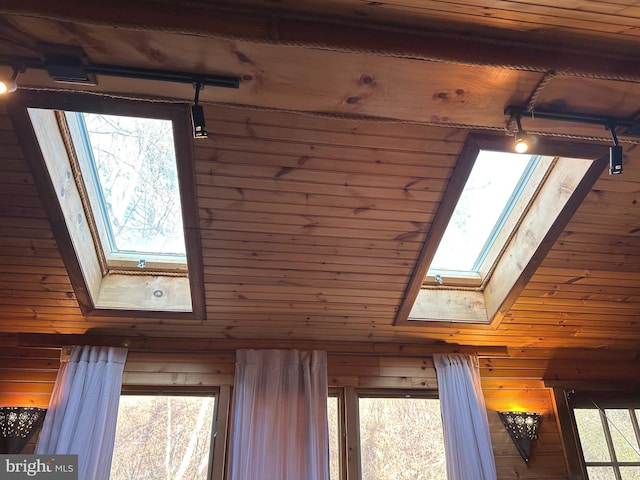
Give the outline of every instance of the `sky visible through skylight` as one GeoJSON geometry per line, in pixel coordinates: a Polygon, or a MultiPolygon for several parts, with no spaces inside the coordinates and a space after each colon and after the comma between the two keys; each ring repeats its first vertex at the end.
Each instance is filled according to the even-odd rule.
{"type": "Polygon", "coordinates": [[[502,215],[532,157],[528,155],[488,151],[480,151],[470,175],[430,267],[430,271],[437,270],[467,272],[472,272],[485,245],[502,215]]]}
{"type": "Polygon", "coordinates": [[[172,126],[171,121],[167,120],[80,113],[86,127],[86,139],[95,163],[94,175],[99,179],[104,211],[111,228],[111,247],[113,252],[159,255],[185,255],[185,247],[172,126]]]}

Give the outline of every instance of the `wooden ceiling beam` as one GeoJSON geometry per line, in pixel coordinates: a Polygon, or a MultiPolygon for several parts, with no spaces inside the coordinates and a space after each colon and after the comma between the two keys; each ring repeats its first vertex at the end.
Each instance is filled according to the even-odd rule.
{"type": "Polygon", "coordinates": [[[481,357],[488,356],[495,357],[508,356],[507,346],[475,346],[426,342],[422,343],[402,344],[363,342],[340,342],[258,339],[247,339],[239,340],[206,338],[198,339],[143,337],[135,335],[87,334],[34,334],[22,333],[12,337],[15,344],[11,346],[46,348],[57,348],[67,345],[86,345],[126,347],[131,351],[194,352],[222,353],[235,351],[239,349],[275,349],[324,350],[332,354],[356,354],[360,355],[422,357],[440,353],[475,353],[481,357]]]}
{"type": "MultiPolygon", "coordinates": [[[[0,14],[33,17],[65,22],[82,23],[145,31],[158,31],[180,34],[212,37],[238,41],[328,50],[470,65],[502,66],[508,69],[550,72],[599,78],[640,82],[640,57],[634,53],[616,55],[604,48],[600,51],[596,42],[587,49],[567,49],[558,44],[546,43],[536,34],[513,32],[514,40],[495,39],[429,30],[418,31],[322,17],[304,16],[278,11],[247,10],[218,4],[206,5],[180,1],[169,2],[115,0],[108,2],[90,2],[75,0],[52,2],[45,0],[6,0],[0,8],[0,14]]],[[[636,45],[630,45],[627,52],[634,52],[636,45]]]]}

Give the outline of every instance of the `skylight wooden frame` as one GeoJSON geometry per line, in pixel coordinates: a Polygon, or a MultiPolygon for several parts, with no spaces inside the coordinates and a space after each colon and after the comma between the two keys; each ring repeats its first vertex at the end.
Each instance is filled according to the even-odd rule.
{"type": "MultiPolygon", "coordinates": [[[[193,163],[189,109],[187,105],[145,102],[106,98],[94,95],[57,92],[43,92],[19,90],[6,100],[6,105],[41,196],[80,308],[84,315],[159,317],[201,319],[205,317],[204,278],[193,163]],[[78,255],[53,183],[48,172],[46,163],[28,113],[29,108],[52,110],[81,111],[114,115],[124,115],[167,119],[173,122],[176,156],[188,269],[188,289],[178,288],[176,295],[188,294],[190,298],[190,311],[163,308],[159,301],[159,308],[154,308],[152,299],[139,298],[142,285],[145,280],[151,289],[159,282],[163,286],[177,283],[162,275],[129,275],[127,282],[121,282],[112,275],[103,275],[100,285],[109,291],[112,298],[118,298],[123,292],[131,296],[117,306],[100,306],[96,294],[95,279],[88,278],[78,255]],[[137,305],[147,305],[141,309],[137,305]]],[[[87,244],[80,255],[95,256],[94,244],[87,244]]]]}
{"type": "MultiPolygon", "coordinates": [[[[544,138],[527,154],[590,160],[591,164],[581,178],[575,178],[575,188],[548,224],[540,227],[544,233],[536,238],[533,247],[525,245],[520,238],[520,244],[509,242],[502,257],[519,254],[520,249],[526,249],[526,257],[513,262],[498,260],[495,268],[500,270],[500,281],[489,281],[484,289],[430,289],[428,295],[429,315],[418,319],[409,317],[413,307],[420,295],[425,296],[423,286],[426,273],[461,194],[476,158],[480,150],[513,151],[513,138],[472,134],[467,139],[425,241],[417,262],[398,309],[394,324],[416,326],[448,326],[455,322],[456,328],[472,327],[477,328],[483,324],[492,329],[498,326],[580,204],[606,167],[608,160],[608,147],[601,145],[564,142],[544,138]]],[[[552,207],[553,188],[541,189],[540,196],[532,203],[532,208],[540,208],[540,202],[549,203],[552,207]]],[[[572,174],[555,170],[550,175],[572,174]]],[[[559,184],[562,190],[562,177],[559,184]]]]}

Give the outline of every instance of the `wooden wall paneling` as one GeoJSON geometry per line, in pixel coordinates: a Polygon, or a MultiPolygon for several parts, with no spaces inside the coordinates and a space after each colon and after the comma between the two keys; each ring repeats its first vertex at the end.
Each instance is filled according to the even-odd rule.
{"type": "Polygon", "coordinates": [[[19,347],[14,345],[0,349],[0,406],[31,406],[43,408],[47,408],[59,366],[60,350],[55,348],[27,348],[19,347]]]}
{"type": "MultiPolygon", "coordinates": [[[[483,389],[487,409],[496,466],[499,479],[508,479],[525,478],[531,479],[568,478],[563,452],[551,396],[550,389],[544,387],[543,380],[546,370],[545,359],[527,358],[482,358],[480,363],[483,389]],[[496,412],[510,410],[535,412],[544,415],[537,439],[533,443],[530,461],[524,462],[496,412]]],[[[527,350],[525,354],[531,358],[533,351],[527,350]]]]}
{"type": "MultiPolygon", "coordinates": [[[[480,360],[482,384],[486,402],[499,479],[526,478],[532,479],[555,478],[568,478],[551,388],[545,388],[543,380],[585,382],[597,382],[603,379],[629,381],[629,372],[640,372],[640,357],[636,351],[594,351],[587,349],[509,349],[509,355],[483,355],[480,360]],[[544,415],[538,439],[534,442],[531,460],[525,465],[495,412],[513,409],[535,411],[544,415]]],[[[235,353],[191,352],[166,349],[172,342],[167,342],[164,350],[130,350],[123,383],[129,388],[143,387],[163,390],[167,388],[210,388],[218,386],[232,386],[235,367],[235,353]]],[[[329,385],[354,389],[363,388],[437,389],[437,380],[430,354],[420,356],[418,346],[410,356],[368,353],[352,354],[347,347],[343,353],[329,353],[328,358],[329,385]]],[[[20,345],[21,340],[15,336],[1,336],[4,349],[0,353],[0,404],[14,404],[21,397],[27,405],[47,406],[59,363],[59,348],[20,345]]],[[[640,382],[640,373],[630,381],[640,382]]],[[[232,343],[226,348],[235,348],[232,343]]],[[[173,346],[180,348],[179,342],[173,346]]]]}
{"type": "MultiPolygon", "coordinates": [[[[294,116],[299,120],[288,126],[294,130],[293,139],[300,140],[309,139],[308,135],[312,131],[324,132],[325,138],[331,140],[322,144],[329,148],[334,142],[332,134],[337,134],[338,145],[347,145],[353,143],[354,139],[361,135],[367,137],[367,142],[360,142],[376,147],[388,144],[389,137],[400,136],[417,143],[421,138],[425,146],[437,146],[444,153],[449,147],[445,144],[438,144],[441,137],[441,125],[424,125],[417,123],[407,122],[381,121],[376,118],[351,118],[332,115],[320,115],[302,110],[284,111],[256,108],[254,109],[239,105],[219,105],[215,110],[223,113],[224,121],[220,124],[220,119],[213,115],[205,113],[214,125],[218,125],[222,134],[238,134],[244,130],[250,133],[252,125],[268,127],[273,134],[270,138],[284,140],[288,138],[282,128],[280,117],[284,114],[294,116]],[[367,125],[365,129],[361,127],[367,125]]],[[[459,129],[456,134],[449,132],[447,138],[452,142],[463,141],[466,134],[464,130],[459,129]]]]}

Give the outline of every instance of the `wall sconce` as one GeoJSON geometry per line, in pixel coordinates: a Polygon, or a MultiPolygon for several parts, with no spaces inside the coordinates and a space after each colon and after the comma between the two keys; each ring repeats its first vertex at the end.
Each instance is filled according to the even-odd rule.
{"type": "Polygon", "coordinates": [[[532,441],[537,438],[537,434],[538,428],[542,420],[542,416],[538,413],[512,412],[497,412],[508,433],[509,433],[521,456],[525,462],[528,462],[530,455],[532,441]]]}
{"type": "Polygon", "coordinates": [[[28,407],[0,407],[0,454],[16,454],[20,452],[28,442],[33,435],[41,426],[47,409],[28,407]]]}

